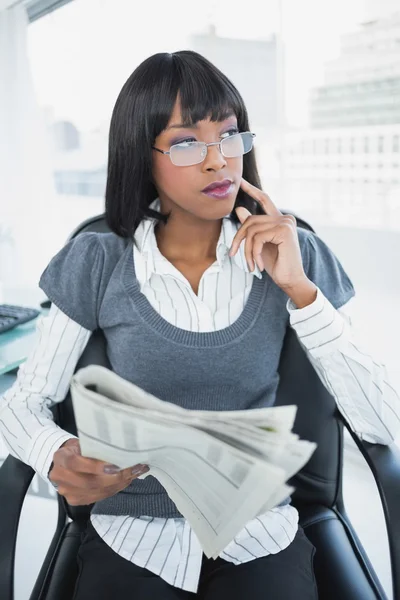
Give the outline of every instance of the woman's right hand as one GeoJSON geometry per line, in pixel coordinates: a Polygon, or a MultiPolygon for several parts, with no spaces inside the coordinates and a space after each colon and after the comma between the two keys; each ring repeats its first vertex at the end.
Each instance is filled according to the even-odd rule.
{"type": "Polygon", "coordinates": [[[57,486],[58,493],[65,497],[68,503],[72,506],[88,505],[116,494],[124,489],[137,477],[149,471],[148,465],[137,465],[131,468],[120,470],[116,467],[99,460],[82,457],[78,439],[69,439],[54,454],[52,467],[49,474],[50,481],[57,486]]]}

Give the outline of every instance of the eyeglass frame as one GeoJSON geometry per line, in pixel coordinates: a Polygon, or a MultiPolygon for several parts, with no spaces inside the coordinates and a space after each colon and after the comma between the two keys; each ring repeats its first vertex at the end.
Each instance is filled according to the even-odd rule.
{"type": "MultiPolygon", "coordinates": [[[[197,164],[201,164],[206,159],[208,152],[208,146],[220,146],[220,151],[222,155],[226,158],[238,158],[236,157],[227,157],[223,154],[222,150],[221,145],[224,140],[229,139],[235,135],[240,135],[243,133],[250,133],[253,140],[256,136],[256,134],[248,131],[249,132],[239,132],[234,134],[233,136],[229,136],[217,142],[208,143],[202,142],[195,142],[203,144],[207,151],[203,159],[197,163],[192,163],[194,164],[186,166],[193,166],[197,164]]],[[[181,142],[171,146],[169,151],[164,151],[152,145],[151,148],[165,155],[171,155],[171,150],[174,146],[178,146],[181,142]]],[[[249,152],[243,154],[237,156],[243,156],[249,152]]],[[[249,151],[250,152],[253,148],[253,146],[249,151]]],[[[174,165],[177,166],[182,166],[180,165],[174,165]]]]}

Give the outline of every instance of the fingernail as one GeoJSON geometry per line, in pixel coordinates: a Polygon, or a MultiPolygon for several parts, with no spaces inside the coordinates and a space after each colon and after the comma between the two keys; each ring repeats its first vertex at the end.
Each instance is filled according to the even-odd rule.
{"type": "Polygon", "coordinates": [[[131,474],[137,476],[135,475],[140,475],[145,473],[149,471],[149,467],[146,465],[137,465],[132,469],[131,474]]]}
{"type": "Polygon", "coordinates": [[[115,474],[119,472],[120,470],[121,469],[117,466],[115,465],[106,465],[104,468],[104,472],[107,474],[115,474]]]}

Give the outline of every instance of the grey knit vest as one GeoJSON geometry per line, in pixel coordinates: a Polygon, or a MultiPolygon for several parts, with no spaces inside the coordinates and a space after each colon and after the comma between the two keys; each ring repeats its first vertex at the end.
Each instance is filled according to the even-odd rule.
{"type": "MultiPolygon", "coordinates": [[[[239,318],[230,326],[216,332],[196,333],[177,328],[162,318],[154,309],[142,293],[135,275],[132,241],[120,238],[114,234],[83,233],[67,244],[52,260],[42,275],[39,284],[50,300],[75,321],[91,331],[101,327],[106,337],[108,356],[113,370],[122,377],[134,383],[159,398],[190,409],[225,410],[250,409],[273,405],[278,384],[278,366],[284,337],[289,320],[286,304],[288,297],[264,271],[262,279],[254,278],[249,298],[239,318]]],[[[99,514],[163,517],[180,517],[181,515],[161,484],[152,475],[143,480],[134,480],[130,486],[116,495],[96,503],[92,513],[99,514]]],[[[334,305],[341,306],[352,291],[351,284],[336,258],[317,237],[304,230],[298,230],[305,268],[334,305]],[[310,257],[310,235],[315,252],[310,257]]]]}

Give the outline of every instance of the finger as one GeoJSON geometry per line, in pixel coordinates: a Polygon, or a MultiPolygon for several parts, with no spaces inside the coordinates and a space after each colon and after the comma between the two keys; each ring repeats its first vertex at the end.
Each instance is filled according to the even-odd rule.
{"type": "Polygon", "coordinates": [[[254,272],[254,264],[252,250],[253,243],[252,238],[251,236],[247,236],[245,239],[245,245],[244,249],[246,261],[250,272],[254,272]]]}
{"type": "Polygon", "coordinates": [[[251,237],[251,255],[252,259],[257,265],[261,273],[265,268],[264,262],[262,256],[262,252],[266,243],[270,240],[268,238],[273,239],[273,234],[271,237],[271,230],[276,229],[276,224],[271,224],[266,226],[265,223],[262,227],[254,228],[250,228],[249,231],[248,237],[251,237]]]}
{"type": "Polygon", "coordinates": [[[86,491],[112,488],[123,483],[127,484],[134,476],[120,473],[112,475],[96,475],[85,473],[81,473],[70,470],[60,466],[56,466],[53,470],[51,478],[52,481],[57,484],[61,494],[63,489],[76,488],[82,491],[86,491]]]}
{"type": "MultiPolygon", "coordinates": [[[[247,263],[251,272],[253,272],[255,267],[254,262],[254,249],[253,247],[254,243],[254,239],[256,235],[263,232],[269,227],[273,227],[273,224],[269,225],[264,223],[255,223],[247,229],[247,234],[245,240],[245,255],[247,263]]],[[[256,264],[259,266],[259,263],[256,264]]]]}
{"type": "Polygon", "coordinates": [[[108,463],[95,459],[84,457],[77,453],[74,448],[64,448],[55,454],[54,464],[59,465],[67,469],[78,473],[96,475],[100,476],[105,475],[114,475],[120,473],[121,469],[116,465],[111,465],[108,463]]]}
{"type": "MultiPolygon", "coordinates": [[[[59,493],[63,495],[68,493],[81,494],[91,490],[99,489],[101,487],[105,487],[104,482],[100,481],[99,476],[87,474],[78,473],[66,469],[62,467],[56,467],[52,476],[52,481],[57,484],[59,493]]],[[[107,487],[109,487],[108,483],[107,487]]]]}
{"type": "Polygon", "coordinates": [[[229,254],[231,256],[235,255],[242,241],[248,234],[249,228],[257,227],[261,227],[275,226],[277,222],[276,218],[266,215],[258,215],[256,216],[251,216],[251,218],[246,219],[245,223],[243,223],[234,236],[229,254]]]}
{"type": "Polygon", "coordinates": [[[246,236],[249,228],[256,223],[255,218],[248,218],[245,223],[243,223],[234,236],[229,254],[230,256],[234,256],[239,248],[241,243],[246,236]]]}
{"type": "Polygon", "coordinates": [[[262,207],[267,215],[274,216],[281,216],[282,214],[280,210],[276,206],[266,192],[265,192],[254,186],[242,178],[241,183],[241,187],[246,193],[259,202],[262,207]]]}
{"type": "Polygon", "coordinates": [[[148,466],[149,465],[142,464],[138,464],[136,465],[128,468],[121,471],[122,476],[126,476],[128,477],[132,475],[136,477],[137,477],[149,471],[150,470],[148,466]]]}
{"type": "Polygon", "coordinates": [[[95,459],[83,457],[75,452],[69,452],[67,447],[58,453],[56,453],[54,463],[66,469],[79,473],[83,473],[95,475],[103,475],[106,473],[117,473],[121,470],[115,465],[109,465],[108,463],[95,459]]]}
{"type": "Polygon", "coordinates": [[[253,244],[253,256],[256,263],[261,272],[265,268],[262,256],[262,252],[266,243],[264,232],[254,235],[253,244]]]}
{"type": "Polygon", "coordinates": [[[249,210],[244,207],[240,206],[238,207],[237,207],[235,211],[238,217],[241,224],[245,224],[244,223],[248,218],[252,216],[249,210]]]}
{"type": "Polygon", "coordinates": [[[232,243],[232,249],[230,253],[231,257],[235,254],[239,247],[241,243],[243,238],[247,239],[252,238],[258,233],[264,231],[274,228],[277,224],[275,220],[274,220],[270,222],[260,221],[253,221],[251,225],[250,222],[248,226],[244,231],[237,239],[236,235],[232,243]]]}
{"type": "Polygon", "coordinates": [[[107,488],[97,489],[92,491],[88,490],[84,490],[74,487],[65,486],[65,489],[62,485],[58,488],[58,492],[65,497],[68,503],[72,506],[81,506],[93,504],[101,500],[112,496],[124,490],[131,482],[131,480],[123,480],[116,485],[107,488]]]}
{"type": "Polygon", "coordinates": [[[123,470],[118,473],[111,475],[96,475],[72,471],[59,466],[55,467],[52,473],[51,480],[58,485],[59,493],[63,495],[63,490],[76,489],[82,493],[83,490],[89,492],[99,492],[102,490],[114,490],[118,488],[124,489],[131,481],[149,470],[148,466],[144,465],[136,465],[135,467],[123,470]]]}

